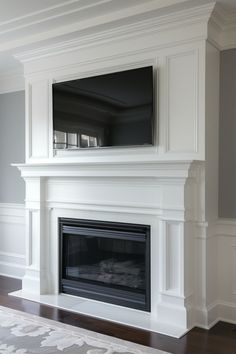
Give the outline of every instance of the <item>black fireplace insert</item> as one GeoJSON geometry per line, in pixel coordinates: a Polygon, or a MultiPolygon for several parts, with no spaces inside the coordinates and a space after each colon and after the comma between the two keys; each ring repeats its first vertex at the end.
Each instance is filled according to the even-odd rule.
{"type": "Polygon", "coordinates": [[[146,311],[150,311],[150,226],[146,225],[75,219],[59,218],[60,257],[59,258],[59,286],[60,292],[110,303],[146,311]]]}

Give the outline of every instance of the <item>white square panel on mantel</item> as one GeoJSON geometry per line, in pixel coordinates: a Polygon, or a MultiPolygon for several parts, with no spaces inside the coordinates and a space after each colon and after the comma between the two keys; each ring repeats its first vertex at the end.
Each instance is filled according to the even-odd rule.
{"type": "Polygon", "coordinates": [[[140,311],[111,304],[99,302],[99,307],[97,301],[95,300],[86,299],[75,296],[65,294],[53,295],[38,295],[21,291],[23,290],[19,290],[9,294],[9,295],[41,303],[47,305],[56,307],[68,311],[93,317],[134,327],[174,337],[179,338],[184,335],[187,331],[186,329],[179,327],[171,326],[166,323],[160,323],[155,319],[151,318],[150,314],[147,312],[140,311]]]}

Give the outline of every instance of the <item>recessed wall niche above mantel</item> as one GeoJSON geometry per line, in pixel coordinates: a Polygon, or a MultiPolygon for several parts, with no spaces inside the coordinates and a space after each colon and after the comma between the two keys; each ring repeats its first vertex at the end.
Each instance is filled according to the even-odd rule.
{"type": "MultiPolygon", "coordinates": [[[[150,277],[150,313],[129,308],[129,319],[123,314],[120,320],[117,304],[109,304],[118,316],[110,318],[107,310],[106,319],[134,325],[171,335],[180,336],[197,323],[206,328],[218,318],[211,313],[216,300],[212,294],[217,294],[213,280],[217,268],[214,262],[215,239],[206,237],[211,231],[209,227],[217,218],[217,204],[218,140],[218,122],[214,120],[218,115],[218,106],[211,103],[218,100],[219,50],[210,43],[212,31],[208,31],[208,22],[215,4],[207,4],[190,7],[153,19],[150,13],[140,17],[130,16],[125,24],[101,33],[92,40],[86,37],[17,56],[24,64],[26,83],[26,164],[18,166],[26,183],[26,194],[28,263],[21,293],[23,297],[29,294],[42,302],[47,293],[53,295],[57,301],[61,295],[59,287],[59,254],[58,219],[73,219],[146,225],[150,227],[150,277]],[[151,146],[141,146],[77,149],[57,149],[56,154],[53,145],[53,87],[64,82],[108,75],[147,67],[153,67],[153,140],[147,140],[151,146]],[[210,263],[211,277],[208,278],[209,271],[205,256],[210,263]]],[[[99,317],[99,301],[96,305],[86,302],[86,308],[97,308],[93,315],[99,317]]],[[[96,137],[87,133],[87,140],[87,144],[96,145],[96,137]]],[[[104,309],[104,303],[100,302],[100,308],[104,309]]],[[[143,128],[138,133],[143,134],[143,128]]]]}

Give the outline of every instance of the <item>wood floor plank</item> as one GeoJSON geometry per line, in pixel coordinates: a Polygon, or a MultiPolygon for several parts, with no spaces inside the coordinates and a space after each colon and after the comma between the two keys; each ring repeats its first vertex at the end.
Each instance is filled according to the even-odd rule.
{"type": "Polygon", "coordinates": [[[18,298],[8,295],[8,293],[17,290],[21,288],[21,281],[16,279],[0,276],[0,305],[43,317],[90,330],[151,347],[175,354],[236,354],[236,325],[220,322],[209,331],[198,328],[193,329],[180,339],[177,339],[163,335],[110,322],[74,313],[23,299],[18,298]]]}

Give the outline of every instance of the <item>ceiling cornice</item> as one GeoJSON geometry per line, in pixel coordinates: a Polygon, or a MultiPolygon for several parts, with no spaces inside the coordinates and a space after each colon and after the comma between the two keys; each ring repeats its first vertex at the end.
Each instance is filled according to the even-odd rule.
{"type": "Polygon", "coordinates": [[[76,32],[87,30],[116,21],[122,20],[129,17],[137,16],[141,16],[149,12],[158,11],[173,6],[181,6],[189,0],[153,0],[137,1],[137,3],[127,1],[125,7],[123,1],[120,6],[118,0],[71,0],[55,6],[7,21],[0,23],[0,42],[1,40],[0,52],[6,51],[17,48],[34,44],[38,42],[45,41],[76,32]]]}
{"type": "Polygon", "coordinates": [[[236,48],[236,14],[235,12],[230,14],[224,10],[224,8],[218,4],[215,7],[210,20],[210,25],[213,29],[215,36],[214,40],[217,47],[221,50],[236,48]]]}
{"type": "MultiPolygon", "coordinates": [[[[139,36],[145,33],[150,33],[159,32],[189,25],[196,23],[203,23],[207,24],[214,8],[214,3],[209,3],[207,4],[177,11],[169,12],[168,14],[157,16],[156,17],[137,21],[135,18],[129,18],[129,23],[120,25],[115,21],[113,28],[109,28],[108,30],[86,35],[81,34],[76,36],[76,38],[47,46],[19,53],[14,56],[18,61],[24,63],[57,54],[87,47],[116,40],[117,41],[125,37],[139,36]]],[[[207,31],[205,34],[205,39],[207,36],[207,31]]]]}
{"type": "Polygon", "coordinates": [[[103,5],[112,1],[113,0],[90,0],[90,2],[83,5],[81,1],[75,0],[70,0],[38,11],[32,12],[24,16],[16,17],[10,20],[6,21],[0,22],[0,35],[5,33],[17,31],[23,28],[27,28],[32,27],[44,22],[58,18],[64,17],[73,13],[81,12],[81,11],[97,6],[103,5]]]}
{"type": "Polygon", "coordinates": [[[218,4],[216,4],[214,8],[214,10],[212,14],[212,18],[217,25],[218,25],[221,30],[226,30],[233,27],[236,27],[236,14],[235,12],[230,14],[229,12],[226,12],[222,6],[218,4]]]}

